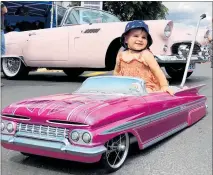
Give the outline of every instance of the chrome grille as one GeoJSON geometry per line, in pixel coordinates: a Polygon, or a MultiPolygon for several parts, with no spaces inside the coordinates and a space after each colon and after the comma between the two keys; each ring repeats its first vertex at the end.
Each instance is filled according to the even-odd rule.
{"type": "Polygon", "coordinates": [[[68,136],[69,130],[65,128],[52,127],[48,126],[38,125],[30,124],[18,123],[17,126],[17,131],[24,133],[30,133],[35,135],[36,136],[44,136],[57,138],[56,137],[64,138],[68,138],[68,136]]]}
{"type": "MultiPolygon", "coordinates": [[[[184,43],[177,43],[173,44],[171,50],[173,54],[178,54],[178,50],[179,46],[183,44],[184,45],[188,45],[190,50],[191,44],[192,43],[186,43],[188,42],[184,43]]],[[[201,50],[200,46],[199,45],[195,43],[194,46],[192,54],[195,55],[197,55],[201,50]]]]}

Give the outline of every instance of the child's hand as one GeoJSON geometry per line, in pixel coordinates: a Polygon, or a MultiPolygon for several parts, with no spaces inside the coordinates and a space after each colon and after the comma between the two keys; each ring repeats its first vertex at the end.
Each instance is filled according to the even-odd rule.
{"type": "Polygon", "coordinates": [[[174,95],[174,93],[172,89],[171,89],[167,86],[162,86],[161,89],[162,92],[167,92],[171,95],[174,95]]]}

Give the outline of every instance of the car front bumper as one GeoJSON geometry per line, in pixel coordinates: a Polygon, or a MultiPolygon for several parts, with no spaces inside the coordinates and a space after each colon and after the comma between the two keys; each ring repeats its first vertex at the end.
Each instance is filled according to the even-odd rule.
{"type": "MultiPolygon", "coordinates": [[[[181,57],[178,55],[156,55],[155,57],[158,63],[164,64],[165,62],[165,64],[168,63],[186,63],[187,59],[188,58],[182,57],[181,57]]],[[[208,61],[209,59],[204,57],[196,56],[192,55],[190,62],[193,63],[204,63],[208,61]]]]}
{"type": "Polygon", "coordinates": [[[24,136],[18,135],[13,136],[9,135],[6,135],[2,134],[1,137],[1,143],[4,148],[21,152],[44,156],[56,158],[69,160],[81,162],[90,163],[98,162],[100,159],[102,155],[106,150],[105,146],[86,147],[82,147],[70,144],[67,140],[56,141],[43,139],[39,138],[32,138],[24,136]]]}

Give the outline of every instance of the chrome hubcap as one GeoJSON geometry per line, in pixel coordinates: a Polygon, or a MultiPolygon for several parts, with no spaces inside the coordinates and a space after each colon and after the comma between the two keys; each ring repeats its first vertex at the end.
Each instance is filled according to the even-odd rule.
{"type": "Polygon", "coordinates": [[[120,144],[119,144],[117,148],[118,151],[125,151],[125,147],[127,146],[120,144]]]}
{"type": "Polygon", "coordinates": [[[3,58],[2,62],[2,66],[4,71],[7,76],[13,76],[17,74],[20,68],[21,64],[21,60],[18,58],[3,58]]]}
{"type": "Polygon", "coordinates": [[[19,67],[20,61],[19,59],[9,58],[7,60],[7,66],[8,70],[10,70],[12,72],[16,72],[19,67]]]}
{"type": "Polygon", "coordinates": [[[117,168],[121,166],[124,162],[127,156],[129,147],[129,138],[128,134],[123,134],[121,135],[116,137],[109,141],[108,141],[106,145],[107,149],[106,155],[107,161],[110,167],[115,168],[117,168]]]}

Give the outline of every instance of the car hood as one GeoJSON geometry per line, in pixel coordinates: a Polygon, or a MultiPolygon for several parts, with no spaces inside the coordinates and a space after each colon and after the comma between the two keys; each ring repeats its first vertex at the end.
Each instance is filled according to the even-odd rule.
{"type": "Polygon", "coordinates": [[[30,99],[14,103],[6,107],[2,111],[2,115],[8,117],[15,117],[15,119],[22,119],[29,120],[33,123],[42,123],[62,121],[66,123],[81,124],[92,125],[101,121],[104,116],[113,114],[117,112],[123,110],[120,108],[122,103],[130,100],[131,96],[118,95],[112,94],[114,95],[92,94],[60,94],[56,95],[30,99]],[[113,109],[111,108],[113,104],[113,109]]]}

